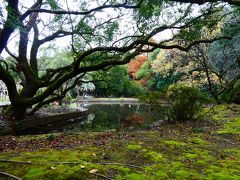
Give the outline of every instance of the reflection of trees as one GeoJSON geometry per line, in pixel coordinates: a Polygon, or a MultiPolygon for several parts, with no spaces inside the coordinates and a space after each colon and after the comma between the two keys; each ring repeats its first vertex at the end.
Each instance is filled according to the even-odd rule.
{"type": "MultiPolygon", "coordinates": [[[[93,121],[87,127],[93,130],[96,129],[105,129],[103,128],[112,129],[118,129],[121,127],[128,127],[132,126],[141,125],[145,122],[146,119],[149,119],[148,108],[146,105],[135,105],[135,104],[130,106],[130,108],[128,104],[114,104],[110,105],[93,105],[89,107],[89,114],[93,113],[95,117],[91,120],[93,121]]],[[[154,114],[153,112],[150,113],[154,114]]]]}

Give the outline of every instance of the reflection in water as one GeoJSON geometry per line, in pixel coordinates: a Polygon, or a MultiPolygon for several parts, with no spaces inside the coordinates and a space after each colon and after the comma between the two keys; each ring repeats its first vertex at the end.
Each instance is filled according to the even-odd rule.
{"type": "Polygon", "coordinates": [[[114,129],[118,130],[123,129],[128,129],[147,128],[152,126],[155,122],[162,121],[163,117],[160,112],[153,108],[150,108],[148,104],[94,104],[86,106],[78,103],[78,107],[87,108],[89,114],[88,119],[83,122],[69,126],[64,128],[64,131],[104,131],[114,129]]]}

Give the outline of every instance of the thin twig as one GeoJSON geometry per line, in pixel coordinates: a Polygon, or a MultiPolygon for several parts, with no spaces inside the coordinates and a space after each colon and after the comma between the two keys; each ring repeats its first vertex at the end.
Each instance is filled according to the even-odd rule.
{"type": "Polygon", "coordinates": [[[36,163],[30,162],[18,161],[12,160],[0,159],[0,162],[10,162],[14,163],[27,164],[78,164],[83,163],[79,161],[77,162],[42,162],[36,163]]]}
{"type": "Polygon", "coordinates": [[[96,164],[105,165],[119,165],[131,167],[142,169],[142,167],[134,165],[121,163],[111,162],[109,163],[98,163],[96,164]]]}
{"type": "Polygon", "coordinates": [[[8,173],[4,172],[0,172],[1,175],[2,173],[2,175],[10,177],[18,180],[22,180],[22,179],[18,177],[8,173]]]}
{"type": "MultiPolygon", "coordinates": [[[[11,162],[15,163],[28,164],[74,164],[87,163],[85,162],[78,161],[74,162],[43,162],[35,163],[31,162],[17,161],[12,160],[0,159],[0,162],[11,162]]],[[[134,165],[121,163],[113,162],[105,162],[100,163],[96,163],[96,164],[105,165],[119,165],[131,167],[136,168],[142,169],[142,167],[134,165]]]]}
{"type": "Polygon", "coordinates": [[[231,144],[235,145],[237,144],[227,139],[214,136],[209,136],[212,138],[219,140],[224,141],[231,144]]]}
{"type": "Polygon", "coordinates": [[[10,162],[24,164],[32,164],[32,162],[16,161],[14,160],[0,159],[0,162],[10,162]]]}

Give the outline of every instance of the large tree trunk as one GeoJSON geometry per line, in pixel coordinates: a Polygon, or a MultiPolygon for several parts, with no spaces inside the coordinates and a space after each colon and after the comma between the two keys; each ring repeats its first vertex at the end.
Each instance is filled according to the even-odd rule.
{"type": "Polygon", "coordinates": [[[26,111],[27,107],[23,105],[11,105],[5,110],[4,115],[7,120],[11,130],[11,133],[14,135],[17,128],[17,122],[24,118],[26,111]]]}

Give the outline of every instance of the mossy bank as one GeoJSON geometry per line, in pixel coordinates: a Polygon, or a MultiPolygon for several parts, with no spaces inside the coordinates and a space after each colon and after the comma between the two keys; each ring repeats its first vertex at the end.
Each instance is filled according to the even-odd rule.
{"type": "Polygon", "coordinates": [[[212,180],[217,179],[225,179],[227,180],[240,178],[240,123],[240,106],[234,105],[221,105],[206,109],[208,115],[204,121],[166,125],[157,129],[147,131],[125,132],[115,132],[68,134],[52,134],[33,136],[22,136],[18,137],[8,136],[4,136],[0,137],[0,171],[8,173],[23,179],[120,179],[140,180],[153,179],[208,179],[212,180]]]}

